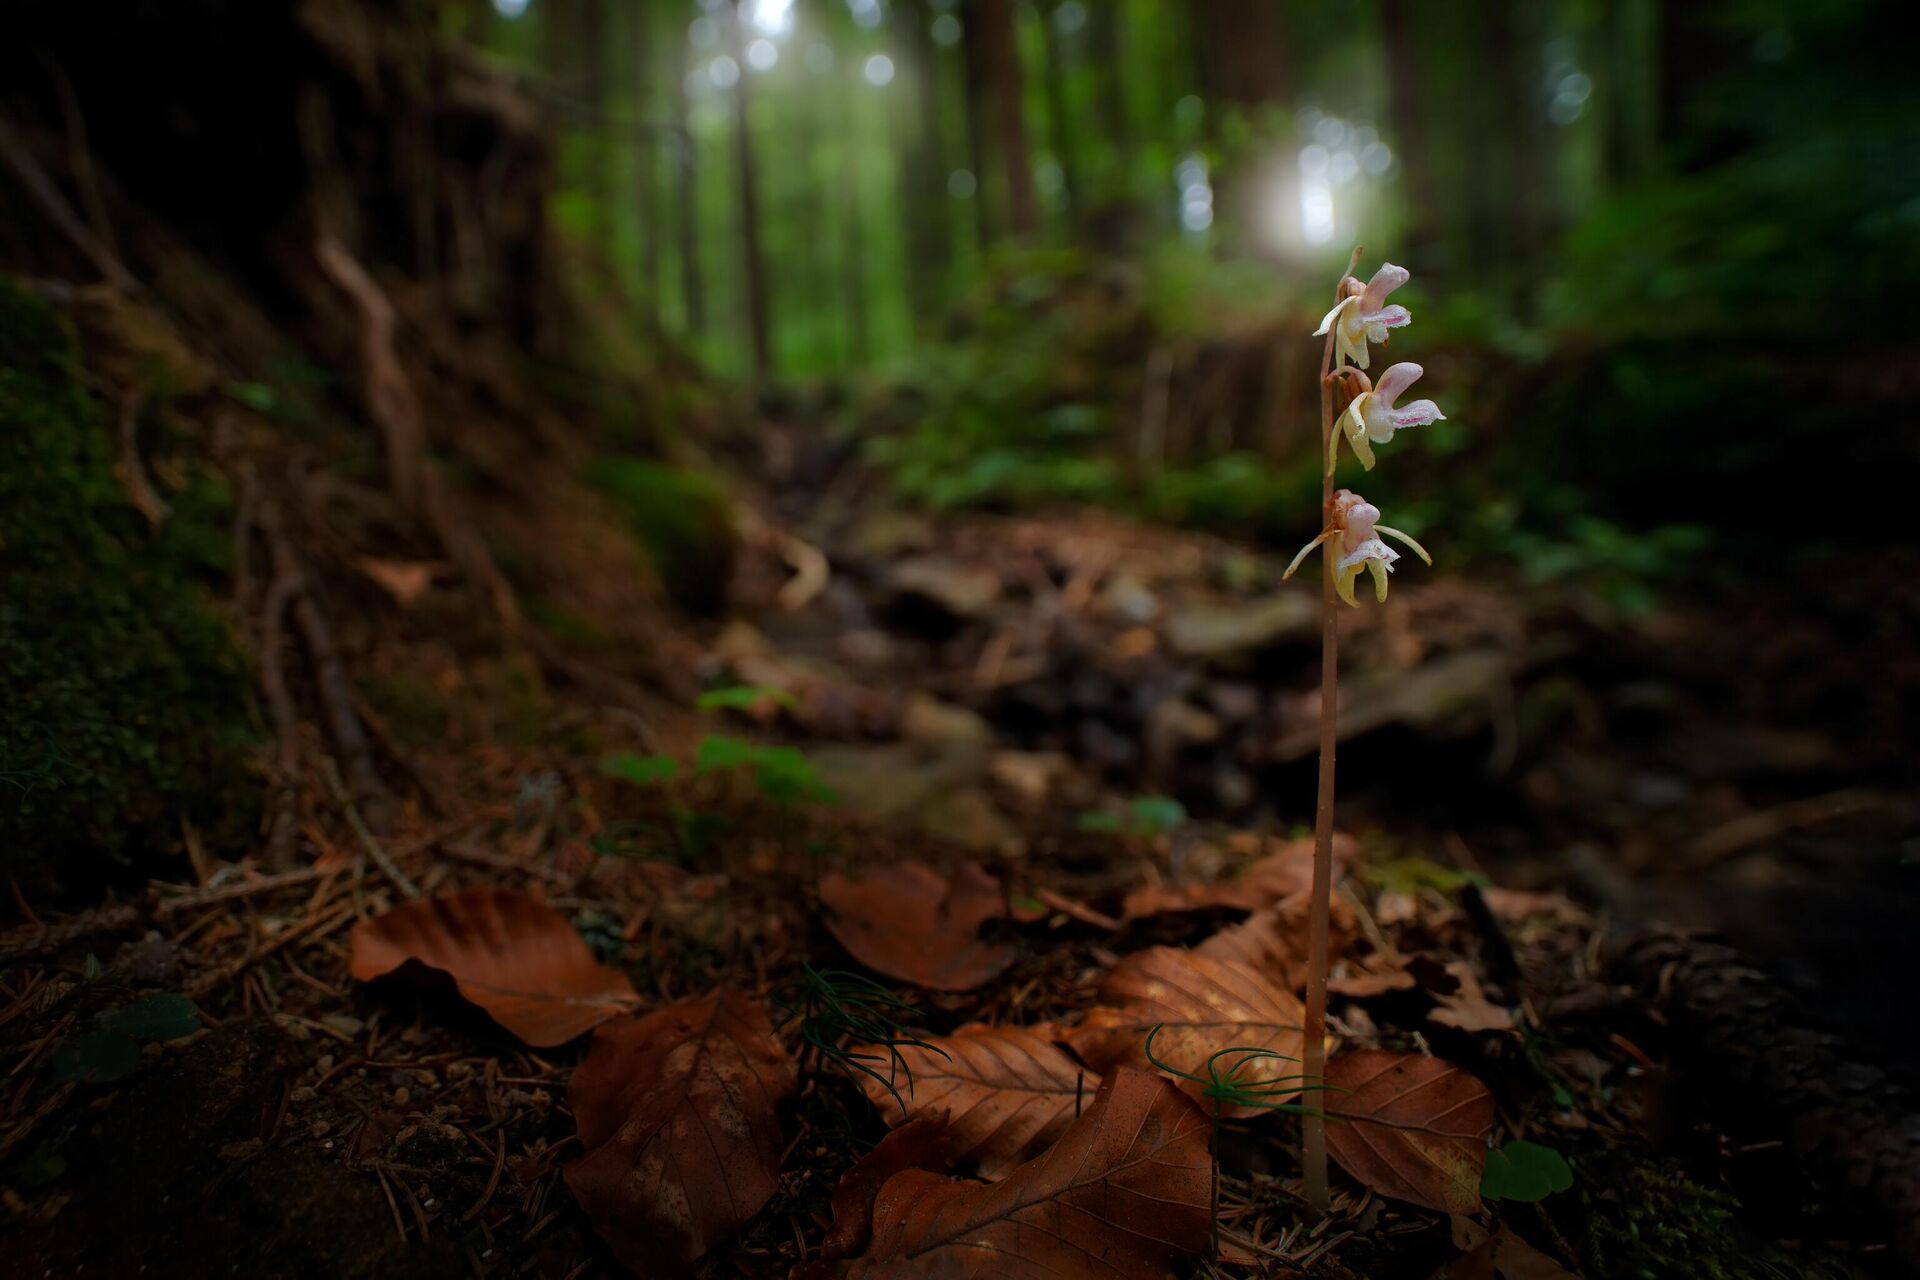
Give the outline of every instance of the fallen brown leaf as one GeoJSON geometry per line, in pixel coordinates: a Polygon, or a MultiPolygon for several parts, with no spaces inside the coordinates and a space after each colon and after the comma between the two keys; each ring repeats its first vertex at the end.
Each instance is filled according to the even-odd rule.
{"type": "Polygon", "coordinates": [[[528,893],[496,889],[476,889],[411,901],[355,927],[351,937],[350,974],[358,981],[372,981],[412,961],[450,975],[461,995],[530,1046],[554,1047],[636,1007],[640,1000],[626,975],[600,964],[563,915],[528,893]]]}
{"type": "MultiPolygon", "coordinates": [[[[1304,1010],[1299,1000],[1259,968],[1237,959],[1217,958],[1177,948],[1157,947],[1130,954],[1105,977],[1099,997],[1113,1007],[1093,1008],[1078,1027],[1068,1033],[1068,1042],[1088,1064],[1103,1070],[1120,1063],[1147,1068],[1146,1038],[1158,1026],[1153,1045],[1154,1057],[1181,1071],[1205,1075],[1209,1057],[1228,1048],[1255,1047],[1284,1056],[1275,1058],[1221,1060],[1222,1072],[1238,1063],[1237,1080],[1250,1085],[1298,1074],[1303,1045],[1304,1010]]],[[[1227,1107],[1221,1114],[1245,1118],[1263,1113],[1258,1107],[1227,1107]]],[[[1183,1087],[1198,1097],[1204,1086],[1184,1081],[1183,1087]]],[[[1275,1093],[1275,1102],[1288,1095],[1275,1093]]]]}
{"type": "Polygon", "coordinates": [[[943,1168],[946,1161],[946,1131],[944,1114],[934,1113],[918,1114],[883,1137],[880,1142],[843,1174],[832,1195],[833,1220],[823,1239],[818,1260],[796,1266],[790,1280],[828,1280],[835,1272],[834,1262],[865,1251],[871,1239],[873,1206],[883,1184],[896,1174],[906,1170],[943,1168]]]}
{"type": "Polygon", "coordinates": [[[369,578],[382,588],[402,607],[411,607],[430,586],[441,565],[430,562],[405,561],[366,556],[355,559],[356,566],[369,578]]]}
{"type": "Polygon", "coordinates": [[[1513,1018],[1509,1010],[1488,1000],[1469,963],[1455,960],[1445,964],[1445,973],[1456,981],[1457,989],[1450,993],[1435,993],[1435,998],[1440,1007],[1430,1012],[1427,1018],[1434,1023],[1470,1032],[1508,1031],[1513,1029],[1513,1018]]]}
{"type": "Polygon", "coordinates": [[[682,1001],[647,1016],[601,1027],[572,1079],[568,1098],[586,1156],[565,1168],[566,1183],[617,1257],[644,1276],[677,1274],[756,1214],[777,1189],[782,1140],[775,1109],[796,1087],[795,1068],[759,1002],[734,989],[723,988],[705,996],[682,1001]]]}
{"type": "Polygon", "coordinates": [[[857,877],[831,871],[820,880],[820,899],[827,908],[826,926],[847,951],[863,964],[885,975],[935,990],[967,991],[997,976],[1013,962],[1018,950],[1011,942],[987,942],[978,935],[981,924],[1005,916],[1005,901],[998,881],[974,863],[963,864],[948,880],[921,863],[904,862],[857,877]]]}
{"type": "MultiPolygon", "coordinates": [[[[1246,866],[1238,875],[1217,883],[1204,885],[1146,885],[1129,892],[1123,901],[1122,917],[1129,920],[1166,913],[1223,908],[1257,912],[1288,898],[1307,893],[1311,886],[1314,839],[1308,837],[1284,842],[1246,866]]],[[[1335,876],[1357,853],[1357,843],[1348,835],[1336,834],[1334,842],[1335,876]]]]}
{"type": "MultiPolygon", "coordinates": [[[[1503,1225],[1491,1236],[1481,1230],[1481,1238],[1459,1257],[1444,1265],[1434,1273],[1430,1280],[1508,1280],[1580,1280],[1577,1275],[1567,1270],[1549,1256],[1534,1248],[1503,1225]]],[[[1456,1246],[1461,1242],[1456,1231],[1456,1246]]]]}
{"type": "MultiPolygon", "coordinates": [[[[974,1159],[983,1178],[995,1181],[1052,1144],[1098,1087],[1101,1077],[1081,1067],[1047,1039],[1027,1029],[971,1025],[921,1046],[901,1045],[897,1049],[905,1069],[894,1082],[898,1097],[877,1079],[860,1076],[862,1088],[890,1125],[901,1125],[911,1117],[942,1112],[948,1113],[950,1160],[974,1159]]],[[[884,1047],[866,1045],[855,1051],[886,1059],[884,1047]]]]}
{"type": "Polygon", "coordinates": [[[958,1181],[923,1171],[900,1172],[885,1183],[873,1206],[871,1245],[834,1274],[849,1280],[1158,1280],[1204,1253],[1209,1237],[1209,1121],[1195,1105],[1155,1075],[1122,1068],[1104,1082],[1085,1112],[1047,1152],[991,1184],[958,1181]]]}
{"type": "Polygon", "coordinates": [[[1480,1183],[1496,1104],[1486,1086],[1459,1066],[1419,1055],[1370,1050],[1340,1055],[1328,1065],[1324,1106],[1331,1122],[1326,1126],[1327,1151],[1351,1176],[1380,1194],[1448,1213],[1472,1213],[1480,1207],[1480,1183]]]}

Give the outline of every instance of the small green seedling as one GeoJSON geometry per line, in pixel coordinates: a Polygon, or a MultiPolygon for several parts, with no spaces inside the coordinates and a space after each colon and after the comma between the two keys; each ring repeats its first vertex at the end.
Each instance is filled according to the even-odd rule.
{"type": "Polygon", "coordinates": [[[699,711],[734,710],[749,712],[767,703],[789,711],[798,709],[798,701],[791,693],[777,687],[761,685],[742,685],[706,691],[697,697],[696,706],[699,711]]]}
{"type": "Polygon", "coordinates": [[[904,1075],[908,1093],[913,1089],[911,1070],[898,1049],[912,1046],[948,1057],[944,1051],[912,1034],[904,1022],[918,1012],[888,988],[860,974],[839,970],[818,970],[803,964],[801,976],[775,993],[782,1025],[797,1022],[801,1040],[816,1051],[823,1062],[870,1077],[884,1086],[905,1114],[906,1108],[896,1083],[904,1075]],[[884,1046],[887,1055],[852,1052],[849,1044],[884,1046]],[[887,1062],[886,1075],[872,1064],[887,1062]]]}
{"type": "Polygon", "coordinates": [[[1515,1140],[1498,1149],[1489,1151],[1481,1184],[1481,1194],[1488,1199],[1501,1199],[1524,1202],[1538,1202],[1553,1193],[1568,1190],[1573,1184],[1572,1170],[1562,1155],[1554,1149],[1524,1140],[1515,1140]]]}
{"type": "Polygon", "coordinates": [[[1163,796],[1146,796],[1133,799],[1123,811],[1097,811],[1080,814],[1077,825],[1082,832],[1135,836],[1149,836],[1171,834],[1187,821],[1187,811],[1177,799],[1163,796]]]}

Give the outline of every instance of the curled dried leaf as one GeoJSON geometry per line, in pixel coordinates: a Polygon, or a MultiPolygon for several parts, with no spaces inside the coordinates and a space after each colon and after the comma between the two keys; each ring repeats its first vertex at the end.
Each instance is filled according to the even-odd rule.
{"type": "Polygon", "coordinates": [[[413,962],[450,975],[461,995],[527,1044],[537,1047],[557,1046],[637,1006],[639,998],[626,975],[600,964],[566,919],[539,899],[521,891],[477,889],[413,900],[356,927],[352,933],[350,971],[355,980],[371,981],[413,962]]]}
{"type": "Polygon", "coordinates": [[[965,863],[946,880],[922,863],[906,862],[856,876],[833,872],[821,878],[820,897],[828,912],[825,925],[846,950],[864,965],[888,976],[935,990],[966,991],[990,980],[1011,965],[1018,951],[1013,943],[983,940],[980,926],[1005,915],[1005,902],[999,881],[975,864],[965,863]]]}
{"type": "Polygon", "coordinates": [[[680,1274],[665,1261],[690,1264],[757,1213],[778,1188],[777,1171],[783,1144],[775,1111],[796,1087],[795,1069],[761,1004],[739,991],[726,987],[702,997],[677,1002],[644,1018],[624,1020],[600,1029],[570,1085],[569,1101],[586,1155],[564,1171],[570,1189],[617,1257],[644,1275],[680,1274]]]}
{"type": "Polygon", "coordinates": [[[890,1177],[874,1203],[872,1241],[865,1253],[845,1264],[837,1275],[852,1280],[1161,1280],[1205,1251],[1209,1235],[1209,1119],[1164,1079],[1123,1067],[1104,1083],[1083,1114],[1048,1151],[992,1184],[958,1181],[918,1170],[890,1177]]]}

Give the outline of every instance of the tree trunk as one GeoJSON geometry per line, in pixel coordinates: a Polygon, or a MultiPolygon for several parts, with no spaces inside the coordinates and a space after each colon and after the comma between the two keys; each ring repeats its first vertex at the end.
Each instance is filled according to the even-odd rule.
{"type": "Polygon", "coordinates": [[[999,239],[1001,225],[991,163],[994,98],[981,0],[971,0],[966,10],[963,41],[964,83],[969,161],[975,182],[974,200],[976,241],[983,252],[999,239]]]}
{"type": "Polygon", "coordinates": [[[980,7],[985,26],[989,82],[993,89],[999,159],[1005,176],[1009,231],[1017,238],[1031,238],[1038,230],[1038,205],[1025,120],[1023,76],[1018,47],[1013,0],[982,0],[980,7]]]}
{"type": "MultiPolygon", "coordinates": [[[[1133,202],[1135,168],[1137,163],[1135,130],[1128,101],[1125,68],[1125,12],[1123,4],[1094,4],[1089,10],[1089,32],[1101,124],[1111,150],[1107,175],[1099,196],[1106,207],[1099,222],[1121,228],[1128,222],[1133,202]]],[[[1106,248],[1119,248],[1117,236],[1102,233],[1096,241],[1106,248]]]]}
{"type": "Polygon", "coordinates": [[[1078,226],[1085,212],[1080,181],[1081,169],[1076,141],[1077,135],[1071,116],[1067,82],[1070,70],[1064,35],[1057,29],[1056,19],[1058,4],[1042,15],[1045,37],[1046,60],[1044,82],[1046,94],[1050,143],[1054,160],[1061,172],[1063,204],[1066,225],[1071,229],[1078,226]]]}
{"type": "Polygon", "coordinates": [[[661,60],[657,55],[650,6],[636,0],[628,17],[632,25],[631,55],[626,72],[635,119],[634,133],[635,199],[639,247],[639,281],[636,293],[648,315],[658,322],[662,289],[662,206],[658,171],[661,149],[653,108],[659,97],[655,89],[661,60]]]}
{"type": "Polygon", "coordinates": [[[930,35],[931,12],[926,0],[902,0],[896,11],[901,28],[900,58],[915,95],[915,111],[895,113],[900,135],[897,145],[903,158],[901,210],[904,218],[905,279],[917,323],[938,316],[944,307],[951,252],[951,225],[946,182],[947,166],[943,142],[938,49],[930,35]]]}
{"type": "Polygon", "coordinates": [[[1414,260],[1432,260],[1427,251],[1437,238],[1437,194],[1428,147],[1424,76],[1413,28],[1415,18],[1413,0],[1381,0],[1381,18],[1389,95],[1388,112],[1393,128],[1392,147],[1401,169],[1405,193],[1407,258],[1414,260]]]}
{"type": "Polygon", "coordinates": [[[676,165],[676,223],[683,319],[687,334],[695,339],[701,336],[706,328],[706,305],[699,252],[700,242],[698,219],[698,155],[690,123],[686,79],[691,72],[692,54],[685,41],[681,39],[682,55],[677,61],[681,74],[675,78],[671,99],[673,105],[672,140],[676,165]]]}
{"type": "Polygon", "coordinates": [[[739,68],[739,76],[732,93],[743,301],[746,312],[751,375],[759,381],[773,373],[770,300],[766,265],[762,250],[757,167],[750,126],[751,74],[745,59],[742,33],[744,21],[741,0],[735,0],[734,13],[720,24],[727,30],[731,55],[739,68]]]}
{"type": "Polygon", "coordinates": [[[859,91],[859,85],[843,81],[840,91],[842,118],[840,130],[843,170],[840,186],[845,193],[846,203],[843,225],[845,232],[841,258],[844,315],[846,319],[851,363],[859,367],[867,362],[871,348],[865,263],[867,253],[864,202],[865,193],[860,165],[859,124],[860,114],[854,97],[859,91]]]}

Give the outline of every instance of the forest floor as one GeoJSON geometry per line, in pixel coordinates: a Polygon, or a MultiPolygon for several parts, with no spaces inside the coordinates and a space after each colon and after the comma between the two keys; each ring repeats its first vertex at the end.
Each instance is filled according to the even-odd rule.
{"type": "MultiPolygon", "coordinates": [[[[644,718],[584,691],[479,679],[422,581],[393,576],[342,629],[380,769],[405,801],[377,836],[326,768],[307,770],[297,806],[311,862],[279,872],[197,858],[191,873],[12,934],[0,1026],[5,1036],[6,1275],[581,1276],[622,1273],[593,1222],[639,1275],[678,1273],[673,1230],[701,1237],[699,1276],[774,1276],[845,1250],[836,1185],[909,1105],[839,1054],[880,1026],[950,1110],[979,1113],[943,1159],[1013,1178],[1091,1104],[1101,1072],[1129,1081],[1150,1022],[1180,1025],[1164,1055],[1245,1045],[1294,1050],[1313,767],[1315,596],[1262,551],[1101,515],[937,518],[827,500],[799,486],[760,505],[729,618],[683,637],[706,709],[660,704],[644,718]],[[753,1006],[779,1098],[763,1208],[728,1220],[729,1178],[751,1178],[752,1141],[664,1174],[614,1153],[608,1081],[584,1085],[577,1034],[617,1013],[713,1012],[722,986],[753,1006]],[[984,1035],[1053,1083],[1022,1085],[1018,1106],[927,1050],[984,1035]],[[440,982],[365,981],[373,940],[451,975],[492,1020],[440,982]],[[568,1184],[586,1142],[615,1174],[568,1184]],[[1215,986],[1182,1011],[1196,965],[1215,986]]],[[[1844,1275],[1885,1266],[1884,1238],[1798,1179],[1776,1133],[1735,1138],[1676,1066],[1658,1009],[1604,963],[1609,939],[1660,919],[1720,929],[1783,970],[1854,1034],[1913,1058],[1912,1024],[1887,997],[1913,969],[1915,888],[1896,852],[1913,823],[1904,722],[1920,677],[1884,595],[1826,575],[1626,618],[1580,592],[1425,574],[1399,573],[1389,606],[1343,614],[1342,855],[1332,1029],[1348,1059],[1441,1064],[1492,1091],[1479,1126],[1373,1160],[1336,1142],[1335,1207],[1317,1221],[1301,1199],[1294,1116],[1230,1109],[1217,1131],[1220,1276],[1844,1275]],[[1520,1139],[1564,1154],[1573,1184],[1505,1193],[1433,1181],[1447,1149],[1520,1139]]],[[[936,1274],[874,1252],[863,1275],[936,1274]]],[[[667,1069],[643,1056],[616,1062],[630,1080],[667,1069]]]]}

